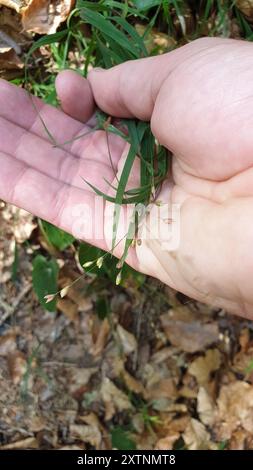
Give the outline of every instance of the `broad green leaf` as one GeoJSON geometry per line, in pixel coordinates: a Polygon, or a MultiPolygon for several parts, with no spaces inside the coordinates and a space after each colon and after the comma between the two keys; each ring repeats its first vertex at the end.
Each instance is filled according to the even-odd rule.
{"type": "Polygon", "coordinates": [[[58,228],[51,224],[45,221],[41,221],[41,225],[42,231],[48,242],[56,248],[61,251],[62,251],[68,247],[74,242],[75,238],[71,235],[58,228]]]}
{"type": "Polygon", "coordinates": [[[112,447],[117,449],[120,450],[134,450],[136,449],[136,445],[134,441],[129,437],[129,432],[125,431],[121,426],[116,426],[118,427],[113,428],[111,432],[112,447]]]}
{"type": "Polygon", "coordinates": [[[92,265],[92,269],[88,269],[91,274],[100,274],[101,269],[103,270],[103,266],[100,270],[95,264],[96,260],[102,256],[106,253],[102,250],[91,245],[87,243],[81,243],[78,251],[79,261],[82,267],[85,263],[92,261],[94,261],[94,265],[92,265]]]}
{"type": "Polygon", "coordinates": [[[118,261],[115,257],[108,253],[87,243],[81,243],[79,250],[79,261],[82,266],[88,262],[93,261],[94,263],[88,271],[92,274],[96,274],[98,276],[107,277],[114,282],[116,277],[117,270],[116,265],[118,261]],[[97,268],[96,261],[103,256],[103,262],[101,268],[97,268]]]}
{"type": "Polygon", "coordinates": [[[37,255],[34,259],[32,264],[33,268],[32,275],[33,288],[38,298],[41,305],[48,311],[53,312],[56,310],[56,299],[53,300],[47,304],[44,298],[46,295],[53,294],[57,293],[57,281],[59,268],[57,262],[53,259],[49,260],[41,255],[37,255]]]}
{"type": "MultiPolygon", "coordinates": [[[[79,261],[82,266],[85,262],[94,261],[94,264],[89,272],[96,275],[100,277],[106,278],[115,283],[116,278],[118,271],[117,267],[118,259],[109,253],[107,253],[103,250],[92,246],[87,243],[82,243],[79,248],[79,261]],[[101,268],[96,267],[96,261],[103,255],[103,263],[101,268]]],[[[122,271],[122,280],[121,284],[124,286],[128,279],[132,279],[136,284],[138,286],[142,285],[145,279],[145,276],[136,271],[128,265],[124,264],[122,271]]]]}

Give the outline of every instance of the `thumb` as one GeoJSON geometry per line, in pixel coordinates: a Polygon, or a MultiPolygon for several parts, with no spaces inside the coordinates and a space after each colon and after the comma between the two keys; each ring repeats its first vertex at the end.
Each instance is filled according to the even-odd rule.
{"type": "Polygon", "coordinates": [[[211,46],[220,44],[222,40],[215,38],[201,38],[168,53],[162,55],[129,61],[114,67],[108,70],[98,69],[91,70],[88,77],[97,106],[105,112],[116,117],[123,117],[128,118],[135,117],[141,120],[151,120],[152,114],[158,94],[166,78],[182,63],[196,54],[207,49],[211,46]]]}
{"type": "Polygon", "coordinates": [[[61,107],[66,114],[68,114],[75,119],[83,122],[87,122],[91,117],[94,111],[94,102],[91,89],[89,82],[82,77],[77,73],[71,70],[64,70],[58,74],[56,81],[56,85],[57,95],[61,103],[61,107]]]}
{"type": "Polygon", "coordinates": [[[98,107],[105,112],[113,116],[126,118],[135,117],[141,120],[145,120],[149,121],[151,118],[156,98],[162,84],[177,63],[179,54],[179,49],[169,53],[159,56],[129,61],[114,67],[108,70],[100,69],[96,69],[91,70],[88,76],[88,80],[91,86],[94,98],[98,107]]]}

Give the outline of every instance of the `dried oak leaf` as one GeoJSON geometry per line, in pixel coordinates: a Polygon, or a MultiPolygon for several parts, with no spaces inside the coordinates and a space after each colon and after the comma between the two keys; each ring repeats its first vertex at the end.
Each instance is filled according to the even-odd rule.
{"type": "Polygon", "coordinates": [[[149,400],[157,400],[161,398],[166,398],[169,400],[174,400],[178,397],[178,393],[176,387],[175,380],[172,378],[166,378],[162,379],[151,387],[146,390],[146,398],[149,400]]]}
{"type": "Polygon", "coordinates": [[[178,440],[180,436],[179,432],[175,432],[174,434],[170,434],[167,436],[158,440],[155,446],[155,450],[161,451],[164,450],[172,450],[173,448],[174,443],[178,440]]]}
{"type": "Polygon", "coordinates": [[[99,429],[96,425],[92,424],[82,425],[76,424],[72,424],[74,425],[70,425],[69,432],[70,430],[70,436],[80,440],[83,442],[88,443],[95,447],[97,449],[99,449],[102,437],[99,429]]]}
{"type": "Polygon", "coordinates": [[[124,364],[125,360],[118,357],[113,361],[113,374],[115,377],[119,377],[124,380],[124,382],[127,388],[131,391],[137,394],[145,395],[145,389],[143,385],[140,380],[138,380],[131,375],[125,368],[124,364]]]}
{"type": "Polygon", "coordinates": [[[131,410],[133,408],[127,395],[117,387],[115,385],[109,378],[104,378],[101,388],[101,395],[103,400],[105,404],[105,419],[106,421],[111,419],[117,411],[131,410]]]}
{"type": "Polygon", "coordinates": [[[240,427],[252,434],[253,434],[253,386],[244,381],[236,381],[222,387],[217,401],[218,405],[218,412],[217,419],[222,429],[222,436],[226,439],[230,439],[233,431],[240,427]]]}
{"type": "Polygon", "coordinates": [[[171,313],[160,316],[161,318],[162,326],[167,337],[173,346],[175,346],[184,351],[190,353],[194,353],[202,350],[206,347],[219,341],[219,332],[217,324],[213,323],[208,323],[206,324],[197,320],[188,321],[176,319],[171,313]]]}
{"type": "Polygon", "coordinates": [[[210,435],[207,431],[205,427],[202,423],[195,419],[191,419],[184,432],[182,436],[184,440],[186,446],[188,450],[207,450],[211,449],[213,450],[217,448],[215,444],[210,441],[210,435]]]}
{"type": "Polygon", "coordinates": [[[79,391],[82,392],[82,390],[84,391],[92,376],[93,375],[97,372],[97,368],[96,367],[88,368],[80,368],[74,367],[76,368],[70,368],[66,370],[65,369],[64,375],[66,376],[68,384],[68,389],[71,395],[77,395],[79,391]]]}
{"type": "Polygon", "coordinates": [[[99,429],[101,433],[101,437],[100,450],[107,450],[111,449],[111,441],[107,430],[103,425],[96,414],[92,412],[81,417],[79,415],[78,420],[85,423],[85,424],[92,425],[99,429]]]}
{"type": "Polygon", "coordinates": [[[206,351],[205,355],[197,358],[191,363],[188,369],[189,374],[193,375],[196,379],[199,384],[204,385],[208,383],[211,373],[219,369],[221,362],[221,356],[220,352],[216,349],[210,349],[206,351]]]}
{"type": "Polygon", "coordinates": [[[21,13],[22,23],[24,30],[28,32],[34,32],[40,34],[50,34],[55,33],[57,29],[61,22],[65,21],[67,17],[74,5],[74,0],[30,0],[27,6],[21,9],[21,13]]]}
{"type": "Polygon", "coordinates": [[[235,4],[236,4],[237,7],[248,19],[253,21],[253,0],[236,0],[235,4]]]}
{"type": "Polygon", "coordinates": [[[161,417],[161,423],[160,428],[157,432],[162,435],[157,442],[155,446],[155,450],[168,450],[173,449],[173,446],[177,439],[181,436],[182,432],[184,432],[188,425],[190,420],[190,416],[186,415],[181,417],[177,419],[174,419],[173,415],[168,415],[168,413],[162,413],[160,419],[161,417]]]}

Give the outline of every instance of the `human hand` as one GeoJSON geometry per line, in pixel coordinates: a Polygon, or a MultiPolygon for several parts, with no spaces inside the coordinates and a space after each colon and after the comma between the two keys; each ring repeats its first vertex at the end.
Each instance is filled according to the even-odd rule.
{"type": "Polygon", "coordinates": [[[101,109],[115,116],[126,117],[136,116],[140,119],[151,120],[152,131],[159,141],[173,152],[173,188],[165,186],[159,198],[170,204],[180,204],[180,243],[176,250],[166,251],[155,237],[143,242],[141,246],[137,246],[137,256],[140,268],[180,291],[196,299],[225,308],[230,311],[253,318],[253,291],[251,283],[253,270],[252,242],[253,230],[252,214],[253,204],[253,140],[252,136],[253,120],[253,47],[251,43],[223,39],[205,38],[194,42],[168,54],[138,61],[126,63],[105,72],[94,71],[90,73],[89,79],[96,102],[101,109]]]}
{"type": "MultiPolygon", "coordinates": [[[[178,290],[192,297],[252,318],[253,292],[251,288],[253,261],[251,252],[253,229],[251,218],[253,204],[252,173],[252,85],[253,65],[252,44],[240,41],[207,38],[199,40],[166,55],[126,63],[107,71],[92,71],[88,78],[93,93],[86,82],[65,71],[58,79],[58,91],[64,110],[80,121],[74,120],[49,107],[43,107],[42,114],[51,132],[58,141],[65,141],[78,134],[83,127],[79,122],[91,116],[93,109],[93,95],[98,106],[110,115],[151,120],[152,130],[159,141],[173,152],[173,183],[165,184],[159,198],[169,210],[172,204],[180,204],[180,238],[178,248],[165,250],[156,235],[142,241],[130,255],[129,261],[135,268],[152,275],[178,290]]],[[[106,174],[107,180],[113,181],[114,175],[108,161],[108,151],[104,134],[100,131],[75,142],[63,150],[54,148],[47,142],[39,121],[33,108],[22,91],[2,82],[0,92],[0,151],[1,171],[0,180],[0,197],[24,208],[70,232],[80,216],[74,208],[86,202],[93,212],[95,195],[85,187],[81,176],[106,191],[105,182],[101,176],[106,174]],[[15,189],[11,191],[10,186],[16,183],[15,189]],[[10,121],[15,123],[14,129],[10,121]]],[[[111,135],[110,146],[115,166],[119,166],[126,143],[111,135]]],[[[95,241],[92,236],[87,240],[108,249],[110,240],[95,241]]],[[[137,164],[130,178],[134,187],[139,180],[137,164]]],[[[152,229],[156,234],[156,205],[149,215],[154,223],[152,229]]],[[[105,209],[109,223],[112,208],[107,202],[105,209]]],[[[101,201],[100,224],[102,228],[104,206],[101,201]]]]}

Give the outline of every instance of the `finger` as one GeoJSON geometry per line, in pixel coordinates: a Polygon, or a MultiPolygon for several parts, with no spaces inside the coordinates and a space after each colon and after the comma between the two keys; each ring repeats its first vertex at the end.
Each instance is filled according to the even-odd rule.
{"type": "MultiPolygon", "coordinates": [[[[42,118],[49,131],[53,136],[58,144],[64,144],[64,150],[68,151],[78,156],[82,157],[84,150],[87,146],[87,132],[91,131],[90,128],[75,120],[56,108],[45,104],[40,100],[35,97],[30,97],[26,91],[0,79],[0,117],[31,133],[48,141],[50,139],[41,121],[42,118]]],[[[89,151],[92,159],[101,154],[101,161],[109,162],[108,151],[108,144],[111,148],[112,158],[116,165],[118,157],[122,153],[125,143],[120,137],[109,134],[108,139],[103,131],[98,131],[95,133],[90,133],[89,146],[89,151]]],[[[0,141],[6,137],[0,130],[0,141]]]]}
{"type": "Polygon", "coordinates": [[[83,239],[101,248],[106,249],[103,232],[103,217],[104,203],[102,198],[96,197],[94,193],[76,188],[55,180],[29,167],[23,162],[19,161],[0,151],[0,163],[1,167],[0,178],[0,199],[13,204],[24,209],[33,214],[52,223],[66,231],[73,234],[77,238],[83,239]]]}
{"type": "MultiPolygon", "coordinates": [[[[0,116],[17,125],[31,131],[33,133],[48,140],[49,137],[41,121],[42,118],[46,126],[57,142],[61,143],[72,139],[85,129],[83,124],[71,118],[57,108],[45,104],[39,99],[30,95],[24,90],[3,80],[0,79],[0,116]]],[[[66,148],[70,148],[69,144],[66,148]]]]}
{"type": "Polygon", "coordinates": [[[166,78],[173,70],[179,61],[188,55],[188,45],[184,47],[160,56],[153,57],[125,62],[108,70],[98,69],[91,70],[88,76],[92,89],[95,100],[99,108],[111,115],[119,117],[136,117],[142,120],[150,120],[157,95],[163,82],[166,78]]]}
{"type": "Polygon", "coordinates": [[[130,61],[108,70],[99,69],[95,69],[90,72],[88,76],[96,103],[98,107],[110,115],[118,117],[131,117],[135,116],[144,120],[149,120],[153,110],[154,98],[157,90],[152,91],[152,83],[154,79],[157,68],[157,57],[143,60],[130,61]]]}
{"type": "Polygon", "coordinates": [[[78,120],[82,122],[87,122],[91,117],[94,112],[95,105],[92,93],[91,87],[88,81],[75,72],[70,70],[65,70],[58,75],[55,83],[57,92],[62,108],[65,113],[78,120]]]}

